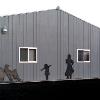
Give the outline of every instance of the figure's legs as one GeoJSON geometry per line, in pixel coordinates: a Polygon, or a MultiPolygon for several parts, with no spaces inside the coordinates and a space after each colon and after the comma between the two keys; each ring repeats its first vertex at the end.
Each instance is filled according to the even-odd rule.
{"type": "Polygon", "coordinates": [[[69,79],[69,76],[67,75],[66,79],[69,79]]]}
{"type": "Polygon", "coordinates": [[[48,75],[46,75],[46,80],[48,80],[48,75]]]}
{"type": "Polygon", "coordinates": [[[70,75],[70,79],[72,79],[72,75],[70,75]]]}

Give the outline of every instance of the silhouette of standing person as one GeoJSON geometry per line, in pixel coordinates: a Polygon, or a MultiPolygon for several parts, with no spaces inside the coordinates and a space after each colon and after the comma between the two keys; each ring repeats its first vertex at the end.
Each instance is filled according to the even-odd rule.
{"type": "Polygon", "coordinates": [[[68,53],[68,58],[66,60],[67,68],[65,74],[65,75],[67,79],[71,79],[72,77],[72,73],[73,75],[74,70],[72,66],[74,63],[75,62],[71,59],[71,55],[69,54],[68,53]]]}
{"type": "Polygon", "coordinates": [[[47,81],[48,79],[49,74],[50,75],[49,69],[51,66],[52,65],[44,64],[44,68],[41,69],[41,71],[45,70],[45,75],[47,81]]]}

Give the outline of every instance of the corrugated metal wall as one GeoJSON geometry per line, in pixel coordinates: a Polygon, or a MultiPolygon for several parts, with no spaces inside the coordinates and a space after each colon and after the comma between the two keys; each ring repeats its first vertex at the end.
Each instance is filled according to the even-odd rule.
{"type": "Polygon", "coordinates": [[[53,65],[50,69],[50,75],[49,80],[66,79],[64,75],[66,70],[66,65],[65,60],[69,52],[72,56],[72,59],[74,59],[74,67],[75,71],[73,75],[73,79],[80,78],[89,78],[100,77],[100,70],[99,66],[100,60],[99,54],[100,50],[100,46],[99,39],[100,29],[69,14],[63,11],[59,10],[49,10],[45,11],[42,11],[38,12],[21,14],[2,17],[0,19],[0,27],[7,26],[8,28],[8,33],[3,35],[4,34],[0,34],[0,67],[4,67],[5,64],[9,64],[13,68],[17,68],[19,76],[25,81],[36,81],[45,80],[44,72],[41,72],[40,69],[44,67],[43,66],[45,63],[53,65]],[[19,63],[19,47],[24,47],[37,47],[38,57],[38,63],[36,64],[23,64],[19,63]],[[90,49],[91,55],[91,62],[89,63],[77,63],[77,49],[90,49]]]}
{"type": "MultiPolygon", "coordinates": [[[[86,22],[81,20],[81,19],[74,17],[74,16],[62,11],[61,12],[61,26],[62,42],[65,42],[63,43],[62,44],[62,51],[63,55],[62,56],[64,59],[62,59],[62,63],[65,63],[63,62],[67,55],[69,53],[71,54],[73,59],[74,59],[75,64],[74,65],[75,73],[74,71],[73,78],[77,79],[76,78],[84,79],[87,78],[95,78],[100,77],[100,65],[99,67],[100,59],[100,41],[99,43],[100,37],[100,29],[95,26],[92,25],[86,22]],[[91,62],[89,63],[77,63],[77,49],[90,49],[90,55],[91,53],[90,59],[91,57],[91,62]]],[[[65,64],[64,67],[66,66],[65,64]]]]}

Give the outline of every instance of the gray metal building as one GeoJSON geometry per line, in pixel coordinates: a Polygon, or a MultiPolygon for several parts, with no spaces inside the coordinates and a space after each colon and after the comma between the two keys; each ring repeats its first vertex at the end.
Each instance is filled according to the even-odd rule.
{"type": "Polygon", "coordinates": [[[74,64],[73,66],[75,71],[72,77],[72,79],[86,79],[99,78],[100,76],[100,40],[100,28],[99,28],[84,21],[64,11],[58,9],[54,9],[54,10],[41,11],[37,12],[21,14],[8,16],[0,17],[0,31],[1,29],[0,36],[0,67],[4,67],[5,64],[9,64],[12,68],[12,69],[16,68],[20,77],[25,81],[40,81],[45,80],[45,77],[44,72],[41,72],[40,69],[43,68],[44,64],[51,64],[49,80],[53,81],[58,80],[66,80],[65,73],[67,66],[65,60],[66,59],[69,52],[72,56],[73,61],[74,59],[74,64]],[[6,27],[8,31],[5,33],[2,32],[3,27],[4,28],[6,27]],[[34,54],[35,58],[30,55],[34,54]],[[24,52],[22,55],[21,52],[24,52]]]}

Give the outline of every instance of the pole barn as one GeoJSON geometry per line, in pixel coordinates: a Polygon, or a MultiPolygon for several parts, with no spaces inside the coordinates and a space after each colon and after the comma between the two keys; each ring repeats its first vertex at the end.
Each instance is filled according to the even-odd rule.
{"type": "MultiPolygon", "coordinates": [[[[46,72],[41,70],[44,66],[45,64],[52,65],[49,69],[48,76],[49,74],[48,81],[66,80],[65,71],[66,73],[67,66],[66,61],[68,54],[70,54],[72,59],[74,62],[73,66],[74,70],[74,72],[72,75],[72,79],[87,79],[100,78],[100,40],[100,28],[99,28],[84,21],[66,12],[59,9],[54,9],[52,10],[41,11],[35,12],[22,14],[0,17],[0,65],[2,69],[4,68],[5,64],[9,65],[11,69],[17,69],[17,72],[19,76],[24,82],[27,81],[33,82],[37,81],[41,81],[45,80],[45,76],[46,72]]],[[[8,80],[6,77],[4,81],[8,80]]]]}

